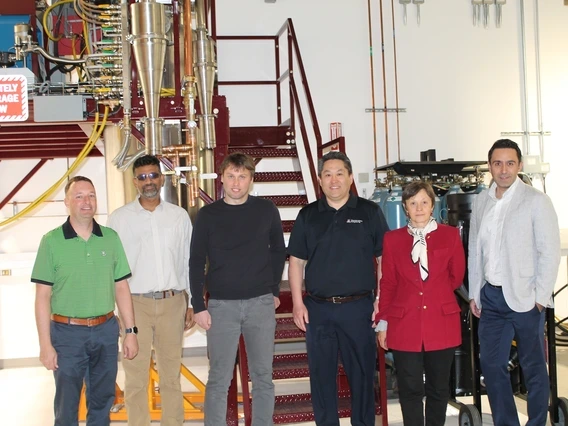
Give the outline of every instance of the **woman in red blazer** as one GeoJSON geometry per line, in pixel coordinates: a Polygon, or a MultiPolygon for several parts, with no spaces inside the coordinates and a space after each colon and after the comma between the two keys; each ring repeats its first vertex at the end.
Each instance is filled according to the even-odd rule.
{"type": "Polygon", "coordinates": [[[424,426],[423,398],[426,394],[426,426],[444,425],[450,391],[449,387],[450,373],[455,348],[461,344],[460,308],[453,291],[461,285],[465,271],[465,256],[460,236],[456,228],[437,224],[432,217],[435,195],[430,184],[422,181],[411,183],[404,188],[402,202],[409,219],[408,226],[387,233],[383,239],[382,276],[380,282],[379,312],[376,318],[379,343],[385,350],[390,348],[393,353],[404,426],[424,426]]]}

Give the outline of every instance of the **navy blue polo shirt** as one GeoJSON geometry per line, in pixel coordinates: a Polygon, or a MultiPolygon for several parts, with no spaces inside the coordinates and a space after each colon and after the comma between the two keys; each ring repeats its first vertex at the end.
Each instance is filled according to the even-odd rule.
{"type": "Polygon", "coordinates": [[[338,210],[329,206],[325,197],[304,207],[298,215],[291,234],[288,249],[290,255],[307,261],[305,273],[305,285],[308,292],[319,297],[347,296],[361,294],[376,289],[376,279],[374,271],[375,258],[382,255],[383,236],[389,229],[383,214],[378,205],[368,200],[350,194],[347,203],[338,210]]]}

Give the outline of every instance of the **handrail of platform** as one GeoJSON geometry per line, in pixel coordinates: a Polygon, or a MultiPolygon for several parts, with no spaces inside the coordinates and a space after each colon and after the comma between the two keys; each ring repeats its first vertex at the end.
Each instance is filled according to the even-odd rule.
{"type": "MultiPolygon", "coordinates": [[[[311,124],[316,142],[316,154],[319,159],[322,154],[322,138],[308,81],[295,30],[292,19],[288,18],[275,35],[231,35],[215,36],[216,41],[238,40],[242,41],[253,40],[266,40],[274,42],[275,60],[275,80],[227,81],[218,81],[218,86],[267,85],[275,85],[277,93],[277,124],[282,126],[281,85],[288,77],[289,81],[290,103],[290,129],[295,132],[296,111],[299,124],[299,128],[308,162],[309,174],[316,194],[320,196],[320,190],[317,178],[317,174],[306,123],[306,118],[302,110],[298,88],[302,86],[311,124]],[[279,40],[285,33],[287,38],[288,60],[287,69],[281,70],[281,59],[279,53],[279,40]],[[299,77],[298,86],[294,73],[294,62],[298,64],[299,77]]],[[[339,149],[344,151],[344,141],[339,149]]]]}

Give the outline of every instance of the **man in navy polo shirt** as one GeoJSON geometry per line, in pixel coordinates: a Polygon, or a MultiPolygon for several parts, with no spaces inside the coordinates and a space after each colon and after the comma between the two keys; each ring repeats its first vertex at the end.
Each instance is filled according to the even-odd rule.
{"type": "Polygon", "coordinates": [[[318,164],[319,181],[325,196],[303,208],[297,217],[291,236],[288,249],[290,255],[289,278],[293,301],[294,322],[301,330],[305,331],[309,364],[312,401],[317,426],[338,426],[336,378],[339,352],[351,387],[352,425],[361,426],[375,426],[373,381],[376,359],[376,343],[373,320],[378,308],[376,298],[378,281],[375,276],[375,261],[380,263],[383,236],[389,230],[380,208],[376,204],[349,193],[353,180],[351,162],[345,154],[338,152],[330,152],[322,157],[318,164]],[[302,286],[304,270],[307,296],[302,300],[302,286]]]}

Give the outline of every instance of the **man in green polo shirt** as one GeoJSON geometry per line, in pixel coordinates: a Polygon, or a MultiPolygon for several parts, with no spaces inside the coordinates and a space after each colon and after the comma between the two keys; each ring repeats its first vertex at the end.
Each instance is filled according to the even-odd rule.
{"type": "Polygon", "coordinates": [[[36,283],[35,311],[40,345],[40,360],[47,369],[54,371],[56,391],[54,403],[55,426],[73,426],[78,424],[78,409],[81,390],[84,382],[87,388],[87,426],[108,426],[110,422],[110,410],[114,401],[117,366],[119,325],[114,315],[115,301],[118,306],[127,334],[123,344],[123,356],[128,359],[134,358],[138,351],[131,295],[127,281],[131,274],[121,242],[115,231],[100,225],[94,220],[97,204],[95,188],[87,177],[77,176],[69,180],[65,188],[65,202],[70,214],[67,222],[43,236],[33,269],[31,281],[36,283]]]}

